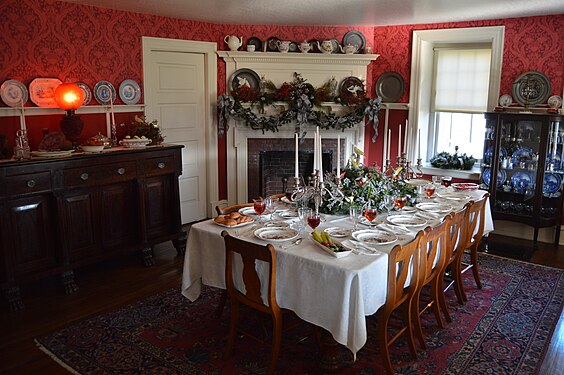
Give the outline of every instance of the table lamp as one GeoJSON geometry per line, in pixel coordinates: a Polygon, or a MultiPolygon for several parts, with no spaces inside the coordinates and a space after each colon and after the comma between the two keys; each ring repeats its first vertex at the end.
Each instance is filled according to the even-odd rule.
{"type": "Polygon", "coordinates": [[[77,149],[77,142],[83,129],[83,122],[78,115],[75,114],[75,110],[79,108],[84,103],[84,94],[81,88],[74,83],[63,83],[56,88],[54,95],[55,101],[60,108],[66,111],[66,114],[60,122],[60,127],[67,140],[72,142],[73,148],[77,149]]]}

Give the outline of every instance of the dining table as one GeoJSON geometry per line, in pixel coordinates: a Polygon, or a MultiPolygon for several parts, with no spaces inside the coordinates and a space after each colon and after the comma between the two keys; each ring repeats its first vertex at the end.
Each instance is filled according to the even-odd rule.
{"type": "MultiPolygon", "coordinates": [[[[317,230],[335,234],[333,240],[346,245],[346,256],[332,254],[315,242],[311,235],[311,229],[305,227],[295,215],[295,204],[282,203],[269,215],[253,216],[254,222],[240,227],[230,228],[219,225],[211,219],[192,225],[188,238],[183,271],[182,294],[191,301],[198,299],[204,285],[225,290],[225,249],[221,231],[226,230],[233,236],[252,242],[262,244],[272,243],[276,250],[276,293],[279,306],[291,310],[300,318],[329,332],[333,339],[350,350],[354,357],[367,341],[367,330],[366,317],[374,314],[386,303],[388,254],[395,245],[409,243],[419,230],[438,225],[449,212],[460,210],[467,201],[480,199],[486,192],[482,190],[455,192],[450,188],[437,189],[434,198],[419,197],[414,206],[379,214],[373,224],[361,219],[356,232],[349,215],[322,215],[322,220],[317,230]],[[267,241],[257,237],[256,231],[272,225],[288,225],[296,230],[301,241],[296,241],[296,234],[287,240],[267,241]],[[363,243],[358,234],[367,229],[378,230],[391,234],[392,239],[379,245],[363,243]],[[415,225],[403,224],[394,219],[417,218],[415,225]],[[424,207],[450,207],[438,212],[424,207]]],[[[484,234],[494,230],[489,201],[485,204],[484,234]]],[[[256,266],[259,274],[267,275],[266,267],[256,266]]],[[[241,280],[235,280],[236,286],[241,287],[241,280]]]]}

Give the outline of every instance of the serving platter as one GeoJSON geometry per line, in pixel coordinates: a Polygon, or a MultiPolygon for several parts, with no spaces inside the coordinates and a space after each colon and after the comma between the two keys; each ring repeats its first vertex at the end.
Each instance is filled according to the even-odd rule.
{"type": "Polygon", "coordinates": [[[348,255],[352,253],[352,249],[349,247],[337,242],[333,242],[340,247],[341,251],[333,251],[333,250],[318,242],[314,240],[312,241],[320,248],[331,255],[337,258],[340,258],[348,255]]]}
{"type": "Polygon", "coordinates": [[[0,88],[0,96],[3,102],[7,105],[11,107],[20,107],[28,101],[29,97],[27,88],[20,81],[16,80],[6,80],[0,88]]]}
{"type": "Polygon", "coordinates": [[[395,72],[384,72],[378,79],[375,86],[376,95],[382,98],[382,102],[388,102],[392,103],[396,101],[402,97],[404,92],[404,79],[399,73],[395,72]]]}
{"type": "Polygon", "coordinates": [[[35,78],[30,84],[29,88],[30,92],[30,96],[33,103],[40,107],[50,108],[54,108],[58,107],[57,103],[55,102],[54,95],[56,88],[62,83],[59,79],[55,78],[35,78]]]}
{"type": "Polygon", "coordinates": [[[250,221],[239,223],[235,225],[228,225],[214,221],[213,222],[217,225],[222,227],[231,228],[237,228],[246,226],[255,222],[254,221],[253,219],[252,221],[250,221]]]}

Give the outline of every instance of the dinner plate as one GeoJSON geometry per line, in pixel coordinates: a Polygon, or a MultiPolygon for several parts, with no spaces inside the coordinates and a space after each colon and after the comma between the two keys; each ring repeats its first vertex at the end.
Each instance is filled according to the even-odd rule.
{"type": "Polygon", "coordinates": [[[356,94],[359,92],[364,92],[364,83],[358,77],[350,76],[343,79],[340,84],[339,92],[341,97],[345,97],[347,95],[356,94]]]}
{"type": "Polygon", "coordinates": [[[533,182],[533,178],[531,174],[524,172],[517,172],[511,176],[511,183],[516,192],[521,193],[525,193],[526,189],[532,186],[533,182]]]}
{"type": "Polygon", "coordinates": [[[517,77],[513,84],[513,96],[518,103],[524,106],[527,105],[534,105],[546,102],[550,95],[551,91],[551,85],[549,79],[544,74],[534,71],[528,71],[517,77]]]}
{"type": "MultiPolygon", "coordinates": [[[[484,154],[484,161],[489,164],[491,160],[491,158],[493,154],[493,146],[489,146],[485,153],[484,154]]],[[[500,157],[504,158],[507,157],[507,151],[504,147],[500,147],[500,157]]]]}
{"type": "Polygon", "coordinates": [[[404,90],[404,79],[399,73],[395,72],[385,72],[377,80],[375,89],[377,96],[381,97],[383,102],[395,102],[403,96],[404,90]]]}
{"type": "Polygon", "coordinates": [[[382,223],[377,225],[377,228],[387,231],[391,232],[397,235],[403,235],[411,233],[411,231],[406,228],[400,226],[388,224],[386,223],[382,223]]]}
{"type": "Polygon", "coordinates": [[[339,238],[347,237],[351,233],[350,229],[348,229],[337,227],[330,227],[323,230],[326,232],[332,237],[339,238]]]}
{"type": "Polygon", "coordinates": [[[282,210],[276,212],[277,216],[278,216],[285,219],[290,219],[298,217],[296,210],[282,210]]]}
{"type": "Polygon", "coordinates": [[[282,221],[268,221],[270,222],[263,223],[262,226],[264,228],[286,228],[290,227],[290,224],[286,222],[282,221]]]}
{"type": "Polygon", "coordinates": [[[91,102],[92,96],[92,92],[88,86],[83,82],[76,82],[77,86],[79,86],[81,89],[84,95],[84,100],[82,106],[86,106],[87,105],[91,102]]]}
{"type": "Polygon", "coordinates": [[[527,163],[532,161],[533,154],[533,150],[531,148],[525,147],[521,147],[514,151],[511,157],[511,162],[512,160],[513,167],[519,167],[520,162],[525,162],[527,163]]]}
{"type": "Polygon", "coordinates": [[[254,223],[254,219],[253,221],[249,221],[241,223],[239,223],[235,225],[228,225],[221,223],[216,222],[214,221],[215,224],[222,227],[231,228],[237,228],[246,226],[252,223],[254,223]]]}
{"type": "Polygon", "coordinates": [[[453,208],[449,205],[438,203],[418,203],[417,205],[416,203],[416,208],[423,211],[435,213],[446,213],[451,211],[452,209],[453,208]]]}
{"type": "Polygon", "coordinates": [[[120,84],[119,89],[119,94],[120,98],[125,104],[132,105],[136,104],[139,102],[141,95],[141,90],[137,82],[130,79],[126,79],[120,84]]]}
{"type": "Polygon", "coordinates": [[[479,186],[478,184],[474,183],[453,183],[451,186],[457,191],[473,191],[478,190],[479,186]]]}
{"type": "Polygon", "coordinates": [[[356,30],[352,30],[352,31],[347,32],[344,36],[342,40],[342,45],[345,46],[350,45],[354,45],[357,47],[357,51],[354,53],[361,53],[364,49],[366,45],[366,40],[363,34],[360,32],[356,30]]]}
{"type": "Polygon", "coordinates": [[[262,47],[263,43],[262,40],[257,37],[253,36],[247,40],[246,46],[253,45],[255,46],[255,52],[261,52],[263,51],[262,47]]]}
{"type": "Polygon", "coordinates": [[[29,87],[30,91],[30,96],[33,103],[40,107],[50,108],[54,108],[58,107],[57,103],[55,102],[54,95],[56,88],[62,83],[59,79],[53,78],[36,78],[31,82],[29,87]]]}
{"type": "Polygon", "coordinates": [[[102,80],[95,84],[94,91],[94,96],[100,105],[110,105],[112,102],[115,103],[116,97],[116,92],[114,86],[109,82],[105,80],[102,80]]]}
{"type": "Polygon", "coordinates": [[[462,192],[445,192],[441,193],[437,193],[437,196],[443,199],[458,201],[468,200],[472,198],[472,196],[466,193],[462,192]]]}
{"type": "Polygon", "coordinates": [[[294,239],[298,237],[299,233],[297,230],[290,228],[270,227],[263,228],[257,229],[254,233],[257,238],[270,242],[280,242],[289,241],[294,239]]]}
{"type": "Polygon", "coordinates": [[[397,236],[391,232],[379,230],[360,230],[352,233],[352,237],[363,244],[369,246],[385,245],[390,244],[397,241],[397,236]]]}
{"type": "Polygon", "coordinates": [[[28,91],[26,87],[20,81],[16,80],[7,80],[0,86],[0,96],[3,102],[7,105],[11,107],[20,107],[28,101],[28,91]]]}
{"type": "MultiPolygon", "coordinates": [[[[483,181],[485,185],[489,186],[490,182],[490,178],[491,172],[490,168],[484,168],[483,172],[482,173],[482,181],[483,181]]],[[[507,175],[505,171],[503,170],[498,170],[497,181],[497,187],[499,187],[506,181],[507,175]]]]}
{"type": "Polygon", "coordinates": [[[500,96],[499,101],[500,106],[504,107],[508,107],[512,104],[513,100],[513,99],[509,94],[505,94],[500,96]]]}
{"type": "Polygon", "coordinates": [[[543,190],[544,194],[550,194],[555,193],[559,191],[562,184],[562,179],[561,175],[553,173],[546,173],[544,177],[543,190]]]}
{"type": "Polygon", "coordinates": [[[258,74],[254,71],[247,68],[239,69],[232,74],[229,80],[229,87],[232,92],[242,86],[246,85],[254,91],[257,92],[260,87],[260,78],[258,74]]]}
{"type": "Polygon", "coordinates": [[[243,207],[238,210],[238,212],[242,215],[248,216],[257,215],[253,207],[243,207]]]}
{"type": "Polygon", "coordinates": [[[375,249],[377,248],[371,248],[364,246],[358,246],[359,242],[350,240],[343,240],[342,245],[348,249],[352,250],[352,252],[356,254],[374,256],[378,256],[383,254],[384,253],[375,249]]]}
{"type": "Polygon", "coordinates": [[[32,151],[31,154],[32,156],[39,157],[47,158],[52,157],[59,157],[70,156],[74,150],[65,150],[61,151],[32,151]]]}
{"type": "Polygon", "coordinates": [[[343,245],[343,244],[337,242],[333,242],[336,244],[340,247],[341,251],[335,251],[314,240],[312,241],[320,248],[331,255],[337,258],[340,258],[348,255],[352,253],[352,249],[349,247],[343,245]]]}
{"type": "Polygon", "coordinates": [[[406,227],[418,227],[423,226],[427,224],[427,220],[422,218],[411,215],[392,215],[387,217],[387,221],[392,224],[396,225],[400,225],[406,227]]]}

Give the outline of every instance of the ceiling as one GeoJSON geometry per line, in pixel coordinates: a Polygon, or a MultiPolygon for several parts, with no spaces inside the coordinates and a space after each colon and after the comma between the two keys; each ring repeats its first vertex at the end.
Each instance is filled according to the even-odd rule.
{"type": "Polygon", "coordinates": [[[66,0],[70,2],[79,3],[102,7],[155,15],[224,24],[265,24],[288,25],[364,25],[377,26],[411,24],[451,22],[557,14],[564,14],[564,0],[558,0],[66,0]]]}

